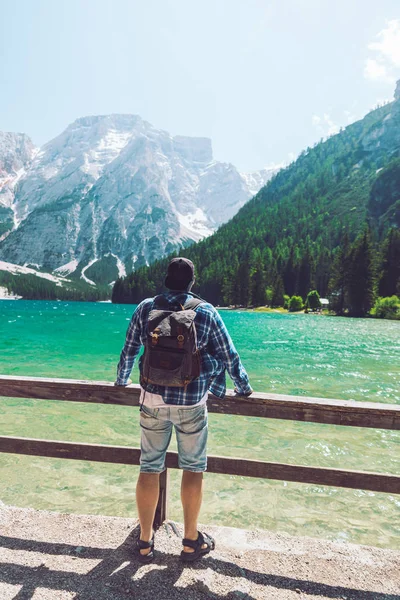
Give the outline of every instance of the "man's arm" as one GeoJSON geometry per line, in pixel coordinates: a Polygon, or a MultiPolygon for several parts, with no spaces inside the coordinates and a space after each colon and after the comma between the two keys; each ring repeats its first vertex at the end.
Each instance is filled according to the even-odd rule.
{"type": "Polygon", "coordinates": [[[136,358],[140,350],[142,343],[142,321],[143,301],[137,307],[133,315],[128,328],[125,343],[120,358],[117,369],[117,377],[115,385],[121,386],[125,386],[129,384],[129,378],[136,358]]]}
{"type": "Polygon", "coordinates": [[[235,386],[235,390],[238,394],[247,396],[251,394],[253,391],[250,385],[248,375],[241,362],[240,358],[227,329],[222,319],[217,311],[215,311],[214,320],[210,334],[210,341],[213,350],[222,361],[227,371],[235,386]]]}

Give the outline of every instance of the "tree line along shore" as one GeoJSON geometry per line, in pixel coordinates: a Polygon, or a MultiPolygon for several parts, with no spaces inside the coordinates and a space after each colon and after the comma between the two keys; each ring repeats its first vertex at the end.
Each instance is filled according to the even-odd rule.
{"type": "MultiPolygon", "coordinates": [[[[388,232],[380,249],[372,240],[371,232],[367,228],[350,244],[347,234],[334,254],[328,280],[323,290],[329,301],[329,314],[359,317],[371,316],[379,318],[400,319],[400,231],[392,227],[388,232]]],[[[240,265],[235,273],[228,271],[222,280],[221,293],[213,294],[199,279],[194,289],[208,300],[224,307],[241,308],[285,309],[290,312],[321,310],[320,294],[316,286],[317,281],[314,258],[310,254],[301,258],[295,251],[291,250],[287,261],[279,265],[271,261],[271,253],[266,251],[263,258],[260,252],[252,252],[252,259],[248,264],[240,265]]],[[[77,280],[73,281],[72,287],[64,287],[33,275],[16,276],[6,272],[0,272],[0,284],[8,294],[27,299],[79,301],[105,301],[111,298],[114,303],[139,303],[144,297],[162,292],[163,275],[167,263],[166,259],[149,268],[139,269],[124,279],[117,279],[112,291],[105,286],[94,287],[77,280]]]]}
{"type": "MultiPolygon", "coordinates": [[[[316,276],[315,262],[311,254],[301,257],[292,249],[286,262],[279,264],[271,259],[271,251],[252,253],[250,261],[237,266],[237,271],[230,270],[223,276],[219,289],[213,289],[200,277],[193,290],[208,300],[224,307],[267,307],[273,309],[281,307],[291,312],[305,310],[315,311],[321,308],[319,289],[323,289],[324,296],[328,297],[330,312],[338,315],[357,317],[373,316],[379,318],[400,319],[400,231],[394,227],[390,229],[381,246],[373,242],[370,230],[366,228],[351,244],[347,235],[343,236],[343,241],[333,254],[331,267],[326,275],[324,285],[316,276]]],[[[113,287],[112,301],[118,303],[138,303],[145,297],[161,292],[163,276],[168,260],[163,260],[150,267],[140,269],[123,279],[118,279],[113,287]]]]}

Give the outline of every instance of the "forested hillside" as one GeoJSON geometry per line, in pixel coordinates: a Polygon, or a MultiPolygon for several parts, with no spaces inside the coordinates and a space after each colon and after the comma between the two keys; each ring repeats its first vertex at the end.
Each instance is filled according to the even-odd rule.
{"type": "Polygon", "coordinates": [[[0,297],[2,296],[1,292],[3,287],[5,292],[11,296],[15,295],[24,299],[35,300],[54,300],[77,301],[100,301],[109,300],[110,291],[108,286],[92,286],[83,281],[77,279],[69,281],[64,285],[59,285],[55,282],[32,274],[16,274],[0,270],[0,297]]]}
{"type": "MultiPolygon", "coordinates": [[[[229,222],[221,227],[215,234],[185,250],[184,254],[195,263],[197,271],[196,291],[214,303],[221,305],[283,305],[284,294],[305,297],[313,287],[323,296],[330,294],[334,304],[342,301],[339,311],[348,310],[351,315],[366,314],[371,306],[375,296],[385,288],[385,296],[399,291],[400,241],[398,231],[400,221],[400,87],[398,83],[394,102],[377,109],[339,133],[302,152],[296,161],[280,172],[229,222]],[[354,289],[357,275],[358,289],[367,299],[360,302],[354,289]],[[390,270],[390,285],[386,274],[390,270]]],[[[116,281],[113,292],[113,302],[137,302],[147,295],[160,291],[168,260],[162,260],[116,281]]]]}

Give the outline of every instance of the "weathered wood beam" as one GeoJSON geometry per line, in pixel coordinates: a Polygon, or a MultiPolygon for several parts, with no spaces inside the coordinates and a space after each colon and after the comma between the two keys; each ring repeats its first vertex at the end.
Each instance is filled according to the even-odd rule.
{"type": "Polygon", "coordinates": [[[38,399],[43,400],[56,400],[133,406],[138,406],[139,402],[140,390],[139,385],[133,385],[126,387],[119,387],[109,382],[101,382],[80,380],[41,378],[17,377],[0,375],[0,396],[38,399]]]}
{"type": "Polygon", "coordinates": [[[170,481],[170,474],[168,469],[166,469],[160,474],[159,483],[159,497],[156,509],[154,521],[154,528],[159,528],[168,518],[169,501],[170,481]]]}
{"type": "Polygon", "coordinates": [[[140,448],[124,446],[101,445],[86,443],[46,440],[31,438],[23,438],[8,436],[2,436],[0,439],[0,452],[53,458],[82,460],[109,463],[115,463],[129,465],[139,465],[140,457],[140,448]]]}
{"type": "MultiPolygon", "coordinates": [[[[208,403],[209,411],[216,413],[311,422],[352,426],[400,430],[400,405],[367,402],[351,401],[261,393],[256,392],[249,398],[236,397],[233,391],[228,390],[224,399],[220,399],[210,394],[208,403]]],[[[109,404],[132,406],[139,406],[140,387],[136,384],[128,387],[116,387],[111,383],[73,380],[6,376],[0,377],[0,397],[14,397],[109,404]]]]}
{"type": "Polygon", "coordinates": [[[220,399],[213,396],[209,396],[208,407],[210,412],[268,418],[339,425],[400,430],[400,406],[396,405],[367,402],[353,401],[282,395],[257,392],[249,398],[237,398],[232,390],[228,390],[224,399],[220,399]]]}
{"type": "Polygon", "coordinates": [[[240,458],[230,458],[218,456],[208,456],[208,472],[230,475],[235,475],[285,481],[322,485],[396,494],[400,494],[400,477],[395,475],[320,467],[295,465],[280,463],[272,463],[240,458]]]}
{"type": "MultiPolygon", "coordinates": [[[[309,466],[305,466],[266,462],[232,457],[208,456],[208,472],[222,474],[306,483],[395,494],[400,494],[400,476],[392,475],[309,466]]],[[[4,436],[0,438],[0,452],[58,458],[63,458],[132,465],[139,465],[140,448],[114,446],[20,438],[4,436]]],[[[166,464],[167,468],[178,468],[178,455],[174,452],[167,452],[166,464]]]]}

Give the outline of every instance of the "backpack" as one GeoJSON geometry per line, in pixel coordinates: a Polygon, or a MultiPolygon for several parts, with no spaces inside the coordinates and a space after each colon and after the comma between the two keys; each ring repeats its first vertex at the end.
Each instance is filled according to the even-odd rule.
{"type": "Polygon", "coordinates": [[[199,298],[191,298],[178,310],[171,310],[171,305],[164,296],[157,296],[152,304],[160,308],[152,308],[149,314],[147,329],[147,337],[145,342],[140,381],[143,388],[147,384],[152,384],[169,387],[185,387],[200,375],[201,365],[200,353],[197,347],[197,338],[194,320],[196,315],[195,309],[205,301],[199,298]]]}

